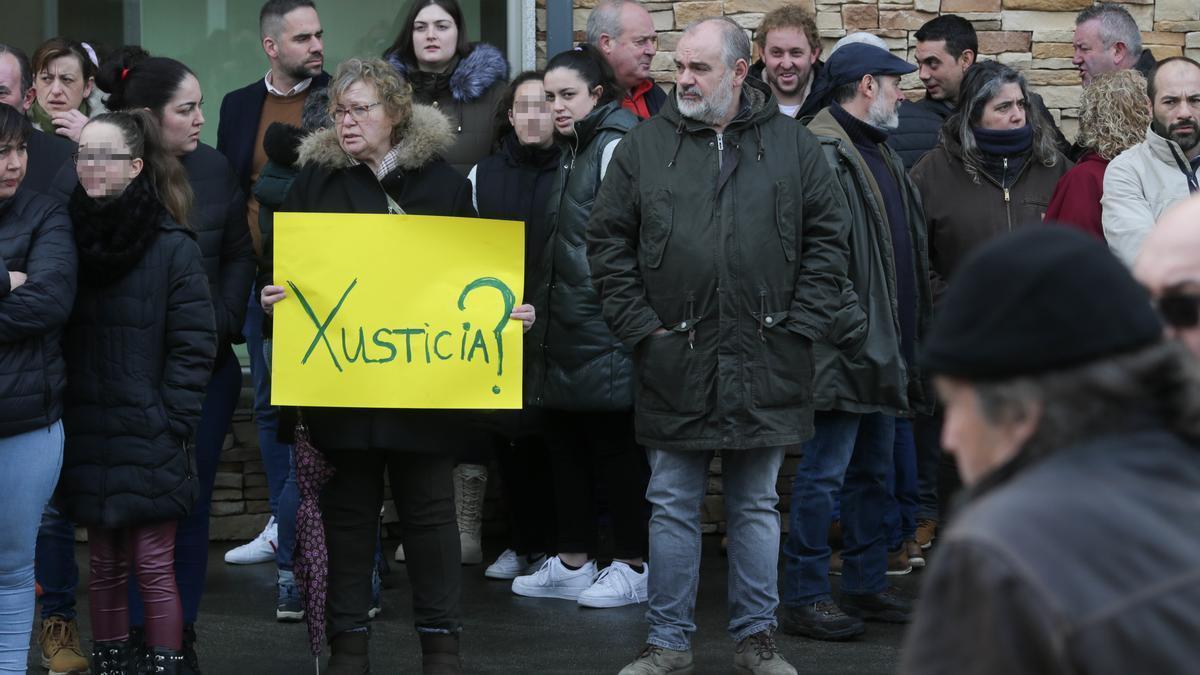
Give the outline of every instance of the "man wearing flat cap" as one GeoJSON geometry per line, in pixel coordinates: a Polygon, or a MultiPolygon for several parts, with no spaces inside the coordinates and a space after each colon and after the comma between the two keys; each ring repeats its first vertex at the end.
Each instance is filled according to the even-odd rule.
{"type": "Polygon", "coordinates": [[[1179,342],[1167,339],[1147,293],[1103,244],[1067,228],[1029,227],[986,244],[966,260],[942,300],[921,356],[945,405],[944,449],[955,456],[968,493],[950,530],[942,534],[902,656],[901,673],[972,674],[1186,673],[1200,663],[1200,392],[1196,361],[1179,342]]]}
{"type": "Polygon", "coordinates": [[[850,208],[848,273],[860,309],[868,316],[865,348],[850,353],[822,340],[814,344],[816,367],[814,437],[807,442],[794,481],[785,558],[781,621],[784,631],[816,639],[841,640],[864,632],[863,620],[906,622],[911,609],[909,601],[888,587],[889,547],[895,547],[893,558],[908,569],[904,537],[884,530],[885,514],[889,502],[887,486],[899,418],[929,409],[915,362],[915,347],[931,310],[925,227],[919,196],[898,156],[886,143],[889,132],[898,126],[898,107],[903,98],[899,78],[916,67],[872,44],[854,43],[837,48],[824,68],[832,101],[809,124],[850,208]],[[827,540],[831,519],[839,494],[844,548],[840,603],[833,603],[828,575],[831,550],[827,540]]]}
{"type": "Polygon", "coordinates": [[[749,78],[750,45],[742,28],[727,18],[701,21],[686,28],[674,53],[678,83],[663,110],[628,133],[615,152],[589,218],[588,249],[592,273],[612,332],[634,351],[636,432],[647,452],[652,474],[647,491],[651,508],[648,629],[646,644],[621,675],[663,675],[693,670],[691,643],[701,547],[700,510],[714,453],[720,451],[728,527],[730,636],[735,642],[734,669],[742,673],[793,675],[796,671],[778,651],[773,635],[777,622],[779,521],[776,484],[786,447],[812,436],[812,343],[826,340],[852,351],[863,348],[867,319],[854,300],[846,272],[846,204],[810,131],[781,114],[768,86],[749,78]]]}

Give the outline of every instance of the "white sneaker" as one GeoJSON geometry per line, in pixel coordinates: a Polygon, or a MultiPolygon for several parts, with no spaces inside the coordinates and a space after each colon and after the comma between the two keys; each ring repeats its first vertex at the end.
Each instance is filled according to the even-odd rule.
{"type": "Polygon", "coordinates": [[[611,565],[601,571],[591,586],[577,597],[577,601],[580,606],[595,608],[609,608],[645,602],[647,597],[648,566],[643,562],[643,570],[640,574],[636,572],[626,563],[613,561],[611,565]]]}
{"type": "Polygon", "coordinates": [[[485,577],[489,578],[506,580],[535,573],[545,563],[545,554],[539,554],[531,561],[525,556],[518,555],[513,549],[506,549],[493,564],[489,565],[485,572],[485,577]]]}
{"type": "Polygon", "coordinates": [[[515,577],[512,584],[512,590],[515,594],[530,597],[540,597],[576,600],[580,594],[591,586],[596,574],[595,561],[588,561],[580,570],[571,570],[565,567],[558,557],[548,558],[535,574],[515,577]]]}
{"type": "Polygon", "coordinates": [[[225,562],[229,564],[255,564],[268,562],[276,560],[276,550],[278,542],[277,526],[275,518],[272,516],[263,530],[254,540],[230,550],[224,556],[225,562]]]}

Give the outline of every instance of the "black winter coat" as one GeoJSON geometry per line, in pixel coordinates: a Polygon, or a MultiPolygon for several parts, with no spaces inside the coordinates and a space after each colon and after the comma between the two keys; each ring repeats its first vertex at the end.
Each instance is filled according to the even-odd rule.
{"type": "MultiPolygon", "coordinates": [[[[548,268],[544,261],[550,242],[551,224],[547,219],[546,208],[558,176],[558,162],[561,151],[556,147],[542,149],[523,146],[515,135],[508,135],[500,145],[499,153],[485,157],[475,168],[475,206],[480,218],[523,221],[526,226],[524,241],[526,245],[526,274],[524,278],[524,302],[538,306],[534,298],[540,288],[546,288],[548,268]]],[[[529,404],[536,404],[541,398],[541,372],[539,360],[528,356],[540,348],[544,322],[538,320],[526,335],[526,357],[524,361],[524,400],[529,404]]],[[[538,311],[546,311],[542,305],[538,311]]]]}
{"type": "Polygon", "coordinates": [[[906,171],[910,171],[920,159],[937,145],[942,126],[955,110],[948,102],[931,99],[927,96],[917,101],[904,101],[899,110],[899,126],[889,134],[887,143],[900,157],[906,171]]]}
{"type": "MultiPolygon", "coordinates": [[[[314,133],[303,141],[300,152],[301,169],[279,211],[283,212],[326,213],[388,213],[388,195],[408,214],[473,217],[470,183],[438,156],[440,151],[451,145],[455,137],[448,119],[430,106],[415,104],[409,128],[400,142],[400,165],[379,182],[368,166],[354,163],[340,147],[333,129],[314,133]]],[[[422,451],[441,451],[458,448],[464,431],[464,414],[451,411],[337,408],[303,408],[303,415],[315,446],[324,450],[388,449],[422,451]]],[[[295,409],[282,409],[280,430],[291,430],[295,423],[295,409]]],[[[264,250],[264,258],[273,262],[273,250],[264,250]]],[[[355,261],[342,261],[352,267],[355,261]]]]}
{"type": "MultiPolygon", "coordinates": [[[[201,143],[196,150],[180,158],[194,193],[194,199],[187,226],[193,232],[202,252],[204,269],[208,279],[215,314],[218,345],[217,366],[233,356],[231,344],[243,342],[242,332],[249,295],[256,273],[257,265],[246,218],[246,198],[239,187],[239,180],[227,158],[211,147],[201,143]]],[[[57,174],[53,190],[53,195],[66,204],[79,180],[73,165],[68,163],[57,174]]]]}
{"type": "Polygon", "coordinates": [[[594,286],[587,256],[587,223],[601,183],[601,166],[604,149],[639,123],[636,115],[612,102],[598,108],[574,125],[575,136],[565,140],[555,185],[548,204],[547,219],[552,229],[541,272],[543,286],[527,293],[538,312],[529,356],[534,404],[551,409],[617,411],[633,407],[632,375],[632,349],[615,336],[605,321],[599,294],[594,286]]]}
{"type": "Polygon", "coordinates": [[[70,203],[82,265],[80,290],[63,340],[69,378],[64,419],[66,442],[58,495],[67,518],[79,524],[114,528],[183,518],[191,510],[197,489],[196,470],[188,446],[198,422],[216,351],[213,309],[199,247],[191,233],[176,223],[145,187],[135,180],[115,202],[99,206],[79,190],[70,203]]]}
{"type": "Polygon", "coordinates": [[[497,48],[485,43],[475,43],[468,54],[456,62],[447,73],[428,73],[417,70],[412,63],[412,54],[403,59],[394,54],[389,55],[388,60],[413,86],[413,102],[432,106],[449,117],[455,135],[453,143],[439,154],[464,177],[477,162],[493,152],[494,117],[498,103],[504,95],[508,73],[508,64],[504,56],[497,48]]]}
{"type": "Polygon", "coordinates": [[[70,313],[76,290],[76,255],[69,219],[63,207],[44,195],[21,187],[15,196],[0,202],[0,438],[47,427],[61,419],[66,370],[61,351],[62,330],[70,313]],[[24,272],[29,278],[15,290],[10,288],[9,272],[24,272]]]}
{"type": "Polygon", "coordinates": [[[45,194],[50,194],[55,177],[60,168],[71,162],[72,155],[76,147],[75,143],[56,134],[34,130],[28,141],[28,164],[26,174],[21,184],[21,189],[32,189],[45,194]]]}

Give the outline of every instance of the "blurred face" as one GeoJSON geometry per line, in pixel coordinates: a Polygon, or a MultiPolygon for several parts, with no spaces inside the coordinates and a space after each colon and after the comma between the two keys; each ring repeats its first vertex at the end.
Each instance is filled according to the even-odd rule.
{"type": "Polygon", "coordinates": [[[876,79],[875,96],[871,103],[868,115],[868,122],[881,129],[892,130],[899,126],[898,110],[905,97],[900,87],[900,77],[895,75],[884,75],[876,79]]]}
{"type": "Polygon", "coordinates": [[[947,51],[945,40],[918,41],[915,50],[915,58],[919,67],[918,74],[930,98],[956,103],[966,71],[975,62],[975,54],[970,50],[966,50],[956,59],[947,51]]]}
{"type": "Polygon", "coordinates": [[[1134,265],[1133,274],[1149,291],[1166,326],[1167,335],[1183,343],[1196,357],[1200,359],[1200,230],[1195,224],[1200,221],[1200,196],[1194,196],[1174,206],[1163,214],[1148,235],[1134,265]]]}
{"type": "Polygon", "coordinates": [[[620,18],[620,38],[615,38],[606,34],[601,36],[599,46],[613,70],[619,87],[631,90],[650,77],[650,67],[657,50],[657,34],[650,14],[642,7],[632,4],[627,4],[622,8],[620,18]]]}
{"type": "Polygon", "coordinates": [[[1037,422],[1029,421],[998,424],[984,416],[976,389],[968,382],[944,377],[935,377],[935,386],[944,405],[944,422],[942,432],[943,450],[955,457],[960,475],[964,484],[970,486],[1017,455],[1022,445],[1032,434],[1037,422]]]}
{"type": "Polygon", "coordinates": [[[783,101],[795,99],[801,96],[811,77],[812,69],[820,54],[820,48],[813,48],[803,30],[792,27],[781,27],[769,31],[766,36],[762,55],[765,79],[779,100],[783,101]]]}
{"type": "Polygon", "coordinates": [[[0,103],[5,103],[22,112],[27,111],[33,100],[32,90],[27,92],[22,89],[20,67],[16,57],[9,53],[2,53],[0,57],[0,103]]]}
{"type": "Polygon", "coordinates": [[[574,136],[574,123],[583,119],[596,107],[602,91],[600,87],[589,90],[586,82],[577,71],[570,68],[561,67],[552,69],[545,74],[544,84],[545,96],[552,115],[554,130],[565,136],[574,136]]]}
{"type": "Polygon", "coordinates": [[[1161,136],[1177,143],[1189,159],[1200,156],[1200,70],[1185,62],[1173,62],[1159,68],[1155,78],[1155,98],[1153,102],[1153,130],[1161,136]]]}
{"type": "Polygon", "coordinates": [[[1080,71],[1083,86],[1088,86],[1094,77],[1109,72],[1120,70],[1120,57],[1117,44],[1106,49],[1100,35],[1100,19],[1092,19],[1076,26],[1073,41],[1074,54],[1072,62],[1080,71]]]}
{"type": "Polygon", "coordinates": [[[553,117],[543,82],[539,80],[531,80],[523,83],[516,89],[512,106],[508,113],[508,118],[514,129],[516,135],[521,144],[532,146],[547,146],[551,143],[554,129],[553,117]]]}
{"type": "Polygon", "coordinates": [[[723,63],[721,44],[722,36],[718,27],[710,22],[697,27],[680,39],[675,56],[677,80],[676,93],[677,105],[682,115],[688,118],[714,125],[722,124],[732,113],[743,82],[748,71],[748,64],[740,59],[732,70],[723,63]]]}
{"type": "Polygon", "coordinates": [[[351,157],[375,167],[391,148],[391,133],[396,122],[387,115],[374,85],[360,81],[352,84],[336,102],[334,109],[334,123],[340,145],[351,157]]]}
{"type": "Polygon", "coordinates": [[[1006,83],[1000,90],[999,94],[986,103],[978,127],[991,130],[1003,130],[1018,129],[1024,127],[1026,123],[1026,99],[1018,83],[1006,83]]]}
{"type": "Polygon", "coordinates": [[[49,61],[43,70],[35,75],[36,98],[39,104],[47,113],[56,113],[79,109],[82,103],[92,92],[93,79],[84,79],[82,65],[78,58],[72,55],[66,55],[49,61]]]}
{"type": "Polygon", "coordinates": [[[0,199],[6,199],[14,196],[26,172],[27,166],[27,145],[17,137],[13,139],[0,141],[0,199]]]}
{"type": "Polygon", "coordinates": [[[199,142],[200,131],[205,122],[201,108],[203,101],[199,81],[192,75],[187,73],[174,94],[161,111],[160,120],[164,145],[167,151],[177,156],[185,155],[195,150],[199,142]]]}
{"type": "Polygon", "coordinates": [[[311,7],[300,7],[284,15],[279,36],[266,36],[263,41],[264,50],[275,68],[286,74],[293,80],[300,81],[320,75],[323,67],[323,31],[317,12],[311,7]]]}
{"type": "Polygon", "coordinates": [[[93,122],[86,125],[81,132],[76,158],[76,169],[81,185],[89,196],[95,199],[119,195],[143,169],[143,158],[133,158],[119,128],[114,125],[103,122],[93,122]]]}
{"type": "Polygon", "coordinates": [[[453,58],[455,54],[458,40],[458,27],[450,14],[438,5],[428,5],[419,12],[413,23],[413,44],[416,60],[421,70],[436,72],[442,72],[453,58]]]}

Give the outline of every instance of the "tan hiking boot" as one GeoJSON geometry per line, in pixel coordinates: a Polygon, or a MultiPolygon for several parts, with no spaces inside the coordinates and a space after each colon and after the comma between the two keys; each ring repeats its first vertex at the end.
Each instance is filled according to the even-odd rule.
{"type": "Polygon", "coordinates": [[[693,671],[693,656],[691,650],[681,651],[672,650],[653,645],[647,644],[636,659],[627,665],[620,671],[618,675],[691,675],[693,671]]]}
{"type": "Polygon", "coordinates": [[[453,474],[457,523],[460,534],[461,562],[465,565],[476,565],[482,562],[481,536],[482,514],[485,499],[488,474],[488,467],[483,465],[461,464],[455,467],[453,474]]]}
{"type": "Polygon", "coordinates": [[[937,521],[926,519],[920,519],[918,522],[915,537],[917,544],[923,549],[928,549],[936,537],[936,533],[938,524],[937,521]]]}
{"type": "Polygon", "coordinates": [[[82,654],[76,621],[56,616],[51,616],[43,621],[38,641],[42,652],[41,659],[42,667],[48,669],[50,675],[82,675],[88,673],[90,667],[89,660],[82,654]]]}
{"type": "Polygon", "coordinates": [[[797,670],[778,653],[772,630],[765,630],[750,636],[739,642],[735,650],[734,663],[734,671],[740,674],[757,675],[797,675],[797,670]]]}
{"type": "Polygon", "coordinates": [[[896,550],[888,552],[888,564],[886,572],[887,576],[905,575],[911,573],[913,568],[909,560],[908,554],[906,546],[902,543],[896,550]]]}

